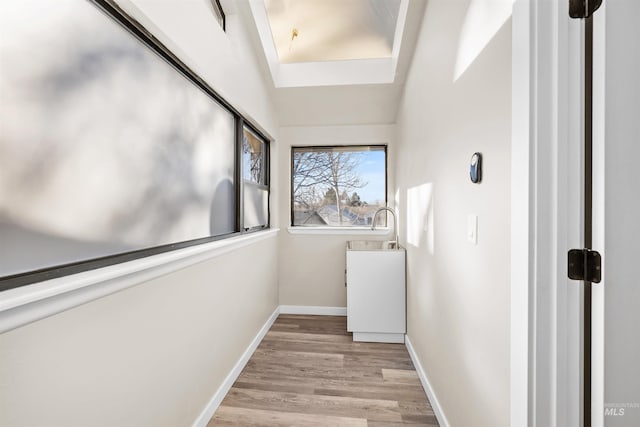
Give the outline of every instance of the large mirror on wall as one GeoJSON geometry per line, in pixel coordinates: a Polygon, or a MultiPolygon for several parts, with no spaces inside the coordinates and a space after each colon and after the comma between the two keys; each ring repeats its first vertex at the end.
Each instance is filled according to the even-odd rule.
{"type": "MultiPolygon", "coordinates": [[[[86,0],[19,0],[0,2],[0,279],[34,271],[159,246],[228,234],[237,231],[235,165],[235,115],[134,36],[93,2],[86,0]]],[[[264,222],[258,207],[256,222],[264,222]]]]}

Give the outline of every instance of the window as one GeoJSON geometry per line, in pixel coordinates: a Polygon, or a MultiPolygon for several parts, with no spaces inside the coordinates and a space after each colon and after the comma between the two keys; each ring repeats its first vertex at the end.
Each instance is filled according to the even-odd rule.
{"type": "Polygon", "coordinates": [[[224,31],[226,31],[226,17],[223,10],[219,0],[210,0],[211,5],[213,10],[214,16],[216,20],[224,31]]]}
{"type": "MultiPolygon", "coordinates": [[[[387,184],[386,175],[386,146],[329,146],[325,147],[292,147],[292,159],[291,220],[293,226],[338,227],[371,226],[376,210],[386,205],[387,184]]],[[[379,225],[384,225],[386,215],[378,217],[379,225]]]]}
{"type": "Polygon", "coordinates": [[[204,243],[267,227],[269,222],[268,139],[173,54],[149,36],[149,32],[109,1],[60,0],[47,8],[47,22],[40,20],[42,0],[24,0],[0,4],[0,86],[2,94],[0,113],[0,291],[189,246],[204,243]],[[238,155],[246,149],[246,158],[238,155]],[[16,26],[12,22],[28,23],[16,26]]]}
{"type": "Polygon", "coordinates": [[[265,171],[266,145],[265,141],[244,125],[243,132],[243,180],[258,184],[266,184],[265,178],[266,176],[265,171]]]}
{"type": "Polygon", "coordinates": [[[267,177],[268,173],[267,169],[268,163],[268,146],[264,139],[259,136],[245,125],[243,128],[242,139],[242,155],[243,199],[244,216],[243,228],[246,230],[258,227],[265,227],[268,223],[268,202],[269,190],[267,177]]]}

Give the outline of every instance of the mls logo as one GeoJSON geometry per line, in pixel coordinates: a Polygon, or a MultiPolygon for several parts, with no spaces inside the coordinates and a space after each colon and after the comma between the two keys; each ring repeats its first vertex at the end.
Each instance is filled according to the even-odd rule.
{"type": "Polygon", "coordinates": [[[605,416],[624,416],[624,409],[626,408],[605,408],[604,412],[605,416]]]}

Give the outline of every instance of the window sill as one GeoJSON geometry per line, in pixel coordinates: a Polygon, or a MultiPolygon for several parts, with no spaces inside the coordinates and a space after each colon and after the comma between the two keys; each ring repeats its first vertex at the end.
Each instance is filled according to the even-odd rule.
{"type": "Polygon", "coordinates": [[[377,227],[374,231],[369,227],[315,227],[293,226],[289,226],[287,230],[289,234],[312,235],[366,235],[381,236],[389,234],[391,230],[387,227],[377,227]]]}
{"type": "Polygon", "coordinates": [[[0,292],[0,333],[2,333],[100,298],[153,279],[258,242],[276,236],[279,229],[273,228],[263,231],[253,232],[235,237],[184,248],[80,273],[53,279],[0,292]]]}

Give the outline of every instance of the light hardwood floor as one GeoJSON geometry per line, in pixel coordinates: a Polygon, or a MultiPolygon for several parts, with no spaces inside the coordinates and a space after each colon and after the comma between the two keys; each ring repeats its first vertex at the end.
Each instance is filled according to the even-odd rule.
{"type": "Polygon", "coordinates": [[[346,329],[346,317],[330,316],[280,315],[255,352],[209,423],[207,427],[228,425],[255,426],[377,426],[413,425],[434,426],[438,424],[406,349],[403,344],[356,343],[346,329]]]}

